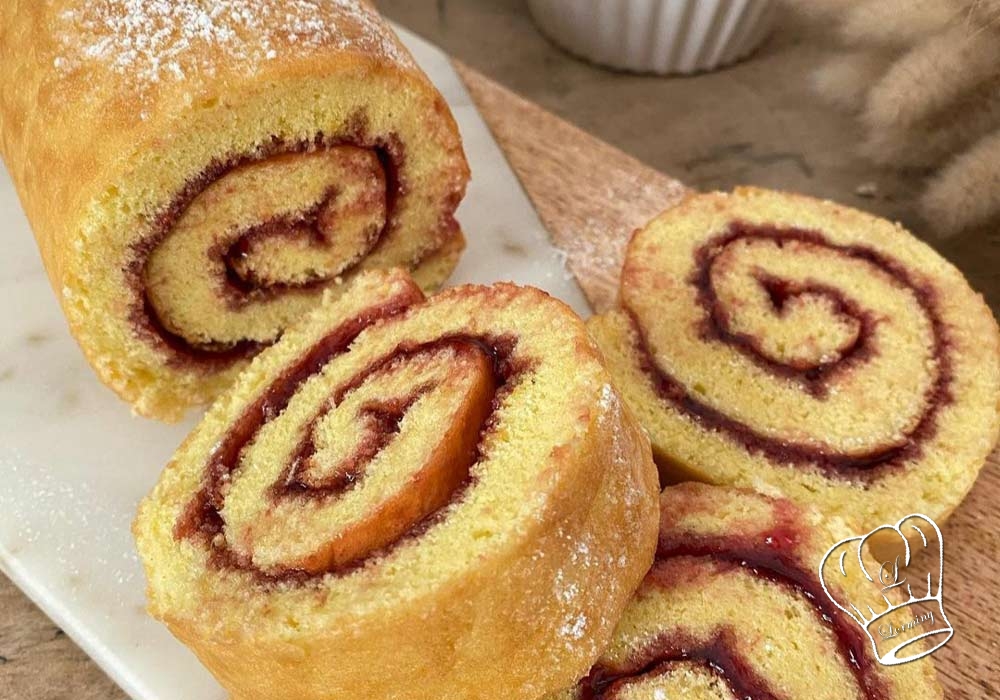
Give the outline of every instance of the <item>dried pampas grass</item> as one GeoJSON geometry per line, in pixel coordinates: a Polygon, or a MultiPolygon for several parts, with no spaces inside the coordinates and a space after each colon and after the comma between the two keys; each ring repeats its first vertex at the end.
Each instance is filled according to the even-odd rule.
{"type": "Polygon", "coordinates": [[[946,231],[956,231],[969,227],[985,224],[995,220],[1000,210],[1000,131],[996,131],[982,138],[970,149],[951,160],[932,180],[921,202],[922,213],[930,221],[935,222],[946,231]]]}
{"type": "Polygon", "coordinates": [[[885,73],[894,58],[894,54],[885,50],[857,50],[843,53],[834,57],[816,71],[813,77],[813,83],[817,91],[821,94],[834,106],[847,111],[859,111],[864,104],[871,86],[885,73]]]}
{"type": "Polygon", "coordinates": [[[837,27],[829,34],[838,51],[813,77],[814,88],[832,105],[856,114],[865,133],[859,149],[878,164],[926,168],[933,172],[919,206],[932,227],[944,236],[1000,218],[1000,0],[790,0],[799,11],[837,27]]]}

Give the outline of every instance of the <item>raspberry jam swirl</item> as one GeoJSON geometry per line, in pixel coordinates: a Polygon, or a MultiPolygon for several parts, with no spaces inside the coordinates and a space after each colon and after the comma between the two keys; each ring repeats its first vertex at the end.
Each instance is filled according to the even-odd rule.
{"type": "MultiPolygon", "coordinates": [[[[695,248],[685,276],[665,280],[641,260],[647,256],[631,251],[623,275],[622,304],[634,327],[638,360],[662,400],[697,423],[777,463],[816,466],[828,477],[873,480],[887,469],[920,456],[922,444],[935,434],[939,411],[952,401],[952,369],[948,332],[938,308],[939,301],[932,285],[902,262],[867,246],[836,244],[817,231],[733,222],[721,233],[695,248]],[[873,403],[872,388],[883,387],[897,398],[886,404],[873,403]]],[[[649,255],[664,255],[656,248],[649,255]]]]}
{"type": "Polygon", "coordinates": [[[419,342],[400,341],[394,349],[336,380],[327,382],[327,366],[345,354],[362,331],[397,317],[422,298],[414,288],[337,326],[304,351],[258,394],[217,444],[204,466],[202,486],[175,526],[175,537],[199,542],[210,550],[210,561],[217,567],[252,572],[260,581],[302,583],[322,576],[348,573],[430,528],[474,483],[472,468],[482,457],[482,441],[493,430],[499,400],[525,368],[514,357],[517,343],[513,336],[497,337],[451,334],[419,342]],[[240,469],[256,471],[248,478],[240,469]]]}
{"type": "Polygon", "coordinates": [[[673,693],[688,687],[673,675],[702,677],[705,687],[725,688],[742,700],[796,700],[801,697],[839,697],[869,700],[891,700],[891,689],[860,628],[839,611],[824,593],[816,574],[809,570],[799,509],[786,501],[769,499],[749,492],[698,485],[685,485],[666,489],[660,504],[663,514],[656,559],[624,618],[608,651],[576,689],[580,700],[643,697],[674,697],[673,693]],[[716,513],[738,513],[733,520],[703,524],[716,513]],[[830,667],[812,676],[804,671],[814,665],[830,667]],[[746,520],[747,513],[766,513],[761,521],[746,520]],[[696,528],[689,528],[684,521],[688,514],[695,515],[696,528]]]}
{"type": "Polygon", "coordinates": [[[370,135],[363,117],[354,118],[345,133],[335,138],[319,134],[307,141],[274,140],[248,153],[217,160],[193,177],[153,221],[150,234],[134,245],[126,272],[133,291],[131,318],[134,328],[176,363],[222,367],[254,354],[277,339],[285,327],[311,308],[322,289],[341,280],[373,256],[383,255],[385,264],[415,265],[457,235],[458,227],[453,215],[461,193],[437,204],[436,226],[426,227],[415,249],[400,250],[401,212],[410,206],[404,145],[394,135],[370,135]]]}

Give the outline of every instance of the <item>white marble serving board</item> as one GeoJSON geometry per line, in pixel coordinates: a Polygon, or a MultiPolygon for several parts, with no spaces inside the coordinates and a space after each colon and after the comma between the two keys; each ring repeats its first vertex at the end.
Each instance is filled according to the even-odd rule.
{"type": "MultiPolygon", "coordinates": [[[[173,451],[198,418],[193,415],[181,425],[168,426],[133,416],[128,407],[98,382],[69,333],[45,274],[33,237],[6,172],[0,170],[0,237],[5,243],[5,255],[0,258],[0,398],[0,567],[135,700],[221,700],[226,695],[192,654],[144,612],[144,579],[129,530],[137,501],[150,489],[173,451]]],[[[449,102],[460,127],[474,178],[458,214],[469,243],[452,283],[510,280],[543,288],[585,314],[589,307],[563,264],[563,256],[551,246],[544,228],[446,55],[414,34],[398,29],[404,41],[449,102]]]]}

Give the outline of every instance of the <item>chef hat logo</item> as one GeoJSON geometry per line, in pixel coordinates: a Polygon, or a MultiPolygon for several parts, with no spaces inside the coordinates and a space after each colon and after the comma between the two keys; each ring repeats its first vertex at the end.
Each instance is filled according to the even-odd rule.
{"type": "Polygon", "coordinates": [[[883,665],[899,665],[927,656],[946,644],[955,633],[943,609],[943,539],[937,524],[922,514],[911,514],[893,525],[884,525],[864,535],[843,540],[831,547],[820,563],[819,574],[823,590],[834,604],[858,623],[870,640],[876,657],[883,665]],[[869,585],[845,586],[845,579],[866,579],[869,585]],[[862,593],[859,599],[849,598],[847,590],[856,596],[862,593]],[[892,555],[886,560],[885,551],[893,551],[892,555]]]}

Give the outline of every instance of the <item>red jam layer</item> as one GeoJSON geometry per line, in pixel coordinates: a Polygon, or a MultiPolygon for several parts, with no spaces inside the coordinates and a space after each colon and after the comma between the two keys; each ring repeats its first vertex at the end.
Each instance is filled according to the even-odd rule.
{"type": "Polygon", "coordinates": [[[840,290],[818,283],[799,283],[761,274],[758,281],[768,293],[777,313],[781,313],[790,298],[803,294],[819,294],[830,299],[837,313],[857,321],[859,332],[851,344],[840,349],[840,357],[837,361],[798,367],[777,362],[762,352],[760,339],[731,331],[726,310],[720,302],[711,281],[712,261],[729,245],[737,241],[756,240],[772,241],[781,246],[793,241],[834,251],[839,255],[872,265],[912,292],[930,321],[934,339],[932,354],[937,364],[937,376],[924,397],[924,410],[913,428],[905,434],[905,440],[860,454],[841,454],[805,443],[773,438],[734,418],[705,402],[657,364],[641,323],[634,312],[627,310],[637,337],[636,351],[641,369],[651,378],[660,397],[708,429],[723,433],[749,451],[761,454],[776,463],[817,467],[828,477],[872,481],[887,470],[919,456],[923,444],[935,434],[939,410],[953,400],[951,387],[953,378],[947,329],[938,312],[936,291],[929,285],[916,280],[902,263],[864,246],[841,246],[830,243],[818,232],[795,229],[784,229],[733,222],[726,233],[707,243],[696,252],[696,270],[688,281],[698,289],[698,303],[706,310],[702,334],[706,339],[731,346],[773,374],[800,382],[809,393],[821,400],[827,395],[827,384],[839,373],[847,371],[877,354],[872,339],[876,319],[840,290]]]}
{"type": "MultiPolygon", "coordinates": [[[[872,658],[869,645],[859,628],[839,611],[824,593],[815,575],[803,569],[793,551],[799,539],[798,530],[790,519],[783,519],[771,530],[754,537],[738,536],[702,536],[661,534],[655,561],[646,582],[669,590],[678,580],[678,568],[684,558],[704,559],[723,566],[741,570],[756,577],[782,587],[807,600],[815,613],[818,623],[831,631],[841,656],[855,677],[858,687],[866,700],[890,700],[890,688],[878,672],[878,663],[872,658]]],[[[580,685],[587,700],[611,699],[624,684],[669,670],[670,664],[685,661],[699,662],[726,681],[736,697],[749,700],[779,700],[783,699],[739,652],[738,629],[723,625],[708,639],[697,639],[680,630],[666,633],[641,650],[622,668],[597,665],[580,685]]]]}
{"type": "MultiPolygon", "coordinates": [[[[398,434],[402,420],[413,404],[426,392],[419,386],[411,395],[404,398],[370,402],[361,408],[362,435],[360,443],[354,453],[347,456],[319,481],[309,475],[309,469],[316,454],[316,446],[314,440],[315,427],[328,411],[324,410],[315,416],[307,428],[279,482],[272,486],[271,495],[275,501],[293,494],[311,498],[327,498],[341,494],[357,485],[365,476],[367,466],[398,434]]],[[[340,402],[334,399],[330,407],[334,407],[340,402]]]]}
{"type": "Polygon", "coordinates": [[[737,633],[735,629],[726,627],[719,630],[714,637],[704,642],[681,634],[662,637],[657,640],[655,647],[646,651],[652,658],[646,665],[615,671],[596,667],[582,683],[581,700],[612,700],[617,697],[630,685],[671,672],[686,662],[701,665],[719,678],[739,700],[790,700],[773,691],[766,680],[756,673],[752,666],[738,651],[738,646],[734,639],[737,633]]]}
{"type": "MultiPolygon", "coordinates": [[[[133,299],[130,320],[137,334],[168,353],[170,364],[208,368],[223,367],[252,356],[269,344],[247,340],[231,344],[193,343],[167,329],[150,300],[146,289],[145,270],[150,255],[171,233],[175,225],[194,200],[212,184],[242,166],[276,157],[347,146],[373,150],[379,159],[385,182],[386,221],[382,229],[373,233],[368,250],[340,275],[347,274],[368,254],[393,235],[398,224],[397,208],[400,200],[408,194],[401,175],[405,162],[404,145],[395,135],[377,136],[371,134],[365,116],[360,114],[352,120],[345,134],[332,138],[320,132],[311,140],[290,142],[274,137],[251,153],[230,156],[213,161],[198,175],[190,179],[172,201],[156,218],[151,227],[151,234],[132,246],[132,256],[125,270],[133,299]]],[[[314,294],[333,280],[320,277],[293,284],[266,282],[239,273],[235,262],[262,237],[301,235],[308,229],[318,245],[325,238],[320,226],[321,214],[329,199],[306,211],[263,221],[243,232],[236,243],[211,253],[224,262],[226,276],[219,281],[220,292],[231,306],[240,306],[261,299],[284,294],[314,294]]],[[[453,235],[459,229],[453,215],[459,203],[457,196],[447,204],[448,211],[441,219],[441,231],[453,235]]]]}
{"type": "Polygon", "coordinates": [[[412,395],[386,405],[372,403],[362,411],[368,419],[363,440],[354,452],[332,470],[332,475],[319,482],[301,477],[304,466],[315,451],[311,428],[347,394],[387,367],[448,348],[461,352],[479,353],[490,359],[495,388],[488,413],[480,426],[469,426],[479,434],[473,450],[464,457],[464,478],[455,486],[446,502],[414,523],[388,546],[369,551],[357,559],[320,572],[291,568],[263,571],[236,555],[225,541],[222,515],[229,476],[237,469],[242,451],[251,444],[265,424],[282,413],[302,385],[333,359],[347,351],[355,338],[372,323],[402,313],[416,301],[412,298],[398,300],[339,326],[308,350],[249,405],[210,456],[204,470],[204,484],[174,528],[176,539],[196,539],[212,551],[211,562],[217,567],[251,572],[263,583],[305,583],[329,574],[344,575],[391,551],[402,543],[416,538],[440,520],[445,510],[462,497],[473,482],[472,467],[482,459],[481,447],[483,436],[494,429],[500,402],[514,380],[528,365],[513,358],[516,342],[512,337],[487,338],[455,334],[422,344],[402,344],[332,392],[330,404],[311,419],[303,437],[284,469],[281,478],[269,489],[272,500],[292,498],[336,498],[364,478],[366,465],[394,438],[406,413],[424,388],[416,387],[412,395]]]}

